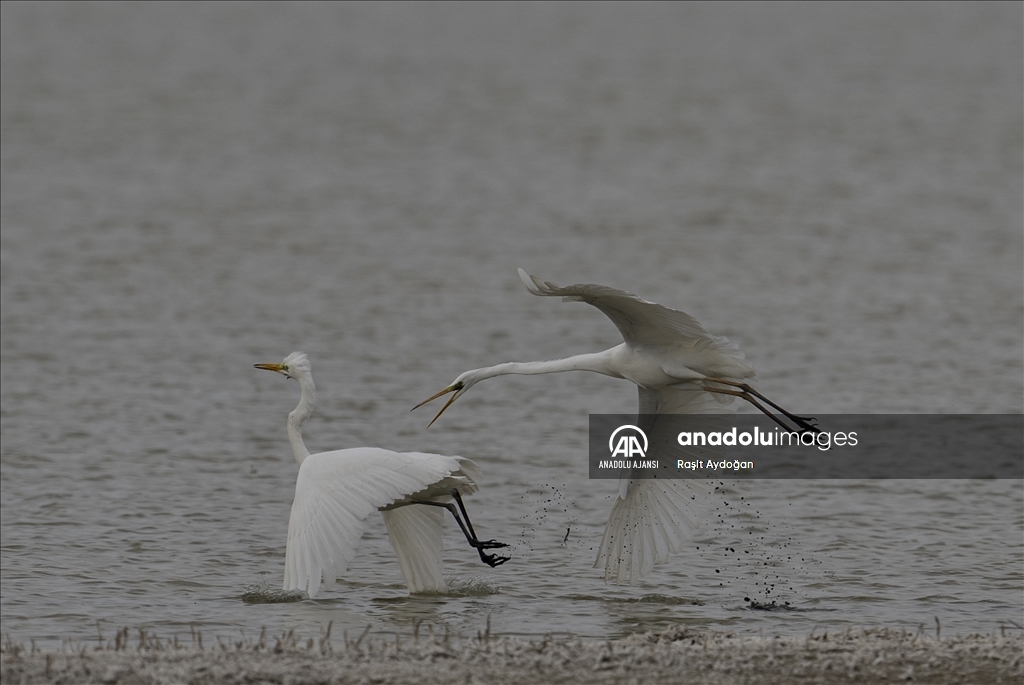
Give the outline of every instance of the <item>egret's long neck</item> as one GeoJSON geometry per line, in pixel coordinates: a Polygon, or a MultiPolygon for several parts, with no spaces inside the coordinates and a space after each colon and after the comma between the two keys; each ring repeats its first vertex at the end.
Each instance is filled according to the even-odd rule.
{"type": "Polygon", "coordinates": [[[617,347],[602,352],[577,355],[568,358],[548,361],[524,362],[509,362],[478,370],[478,380],[504,375],[535,375],[579,370],[595,372],[614,377],[621,377],[613,364],[613,359],[619,347],[617,347]]]}
{"type": "Polygon", "coordinates": [[[301,465],[303,460],[311,454],[304,444],[301,432],[302,423],[311,415],[315,405],[315,394],[316,390],[312,378],[298,378],[301,389],[301,398],[295,409],[288,415],[287,428],[290,445],[297,463],[301,465]]]}

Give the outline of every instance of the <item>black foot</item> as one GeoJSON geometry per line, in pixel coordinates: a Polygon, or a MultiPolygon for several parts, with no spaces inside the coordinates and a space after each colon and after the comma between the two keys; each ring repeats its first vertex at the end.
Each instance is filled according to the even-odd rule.
{"type": "Polygon", "coordinates": [[[496,567],[501,565],[510,559],[510,557],[506,557],[493,555],[484,554],[481,550],[480,555],[482,561],[492,567],[496,567]]]}
{"type": "Polygon", "coordinates": [[[744,383],[737,386],[749,395],[762,399],[792,421],[801,429],[801,433],[806,432],[819,433],[823,432],[816,426],[816,417],[803,417],[792,414],[762,395],[748,384],[744,383]]]}
{"type": "Polygon", "coordinates": [[[510,546],[506,543],[499,542],[494,540],[487,541],[476,541],[469,543],[478,550],[487,549],[494,549],[507,547],[510,546]]]}
{"type": "Polygon", "coordinates": [[[821,429],[816,424],[816,418],[812,417],[800,417],[795,416],[790,417],[801,429],[801,433],[809,432],[814,433],[822,433],[821,429]]]}

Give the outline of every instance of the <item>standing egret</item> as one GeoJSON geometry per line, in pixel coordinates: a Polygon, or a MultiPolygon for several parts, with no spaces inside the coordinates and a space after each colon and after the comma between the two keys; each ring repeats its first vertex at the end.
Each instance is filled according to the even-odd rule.
{"type": "Polygon", "coordinates": [[[354,556],[370,513],[380,510],[410,593],[446,591],[442,573],[442,507],[449,510],[483,562],[495,568],[510,558],[488,554],[483,551],[508,546],[504,543],[478,540],[460,497],[478,491],[479,468],[470,458],[423,453],[399,453],[377,448],[365,447],[310,454],[302,439],[301,424],[311,415],[315,402],[315,389],[308,357],[300,352],[293,352],[280,363],[255,364],[256,368],[276,372],[298,381],[302,395],[296,408],[287,417],[288,438],[299,470],[289,522],[283,590],[304,590],[314,599],[322,582],[330,589],[354,556]]]}
{"type": "MultiPolygon", "coordinates": [[[[449,393],[454,393],[431,422],[431,426],[452,403],[480,381],[503,375],[529,375],[581,370],[629,380],[638,386],[638,414],[711,414],[727,412],[735,396],[748,401],[787,430],[793,430],[757,400],[774,407],[804,431],[818,431],[810,419],[791,414],[753,389],[745,380],[755,377],[755,371],[743,361],[744,354],[725,338],[710,335],[697,320],[686,313],[643,300],[633,294],[598,284],[579,284],[563,287],[537,279],[519,268],[519,274],[526,288],[536,296],[560,296],[565,301],[583,301],[602,311],[617,327],[625,342],[603,352],[584,354],[558,360],[530,362],[509,362],[462,373],[451,384],[413,409],[449,393]]],[[[700,506],[701,490],[698,480],[620,479],[618,496],[611,512],[594,567],[605,567],[605,580],[634,582],[671,554],[680,551],[698,522],[695,509],[700,506]]]]}

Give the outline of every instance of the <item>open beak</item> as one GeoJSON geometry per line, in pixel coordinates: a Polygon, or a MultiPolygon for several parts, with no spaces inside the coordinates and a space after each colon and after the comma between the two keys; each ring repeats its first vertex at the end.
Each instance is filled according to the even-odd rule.
{"type": "Polygon", "coordinates": [[[455,400],[459,395],[457,391],[462,388],[453,385],[447,387],[415,406],[411,411],[412,411],[448,393],[456,392],[447,402],[428,425],[428,428],[434,423],[455,400]]]}
{"type": "Polygon", "coordinates": [[[262,363],[258,364],[254,364],[254,368],[272,371],[280,373],[282,371],[281,364],[277,363],[262,363]]]}

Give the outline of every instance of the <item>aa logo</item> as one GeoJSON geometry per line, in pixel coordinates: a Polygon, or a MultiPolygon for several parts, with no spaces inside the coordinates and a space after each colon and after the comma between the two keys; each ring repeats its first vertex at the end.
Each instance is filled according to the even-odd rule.
{"type": "Polygon", "coordinates": [[[637,458],[644,458],[648,447],[648,439],[644,432],[638,427],[631,425],[621,425],[611,435],[609,441],[609,448],[612,457],[637,458]]]}

